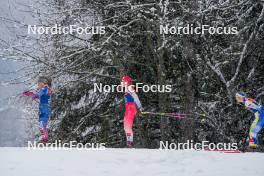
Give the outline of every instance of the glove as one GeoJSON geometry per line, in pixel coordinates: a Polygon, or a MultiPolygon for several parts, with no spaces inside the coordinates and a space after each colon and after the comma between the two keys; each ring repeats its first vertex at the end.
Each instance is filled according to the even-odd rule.
{"type": "Polygon", "coordinates": [[[34,97],[36,95],[34,93],[29,91],[26,91],[22,93],[23,96],[34,97]]]}

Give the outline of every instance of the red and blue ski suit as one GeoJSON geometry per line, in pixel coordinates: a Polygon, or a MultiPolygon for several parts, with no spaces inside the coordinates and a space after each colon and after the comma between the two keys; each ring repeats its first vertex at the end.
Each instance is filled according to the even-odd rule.
{"type": "Polygon", "coordinates": [[[124,124],[124,129],[126,134],[127,140],[127,142],[133,142],[133,133],[132,128],[137,111],[137,108],[141,109],[142,107],[141,103],[137,95],[134,91],[127,91],[125,94],[124,99],[125,97],[125,107],[124,124]]]}
{"type": "Polygon", "coordinates": [[[249,135],[249,142],[251,142],[255,144],[257,144],[257,136],[259,132],[262,128],[264,124],[264,107],[256,102],[254,99],[250,98],[245,98],[244,102],[243,103],[247,109],[253,113],[254,113],[255,118],[250,128],[249,135]]]}
{"type": "Polygon", "coordinates": [[[42,140],[43,142],[47,142],[48,140],[48,133],[47,126],[50,114],[51,114],[51,110],[50,105],[52,91],[51,90],[48,86],[44,86],[46,87],[41,88],[36,94],[32,92],[25,92],[23,93],[24,95],[32,97],[34,99],[39,99],[39,127],[41,135],[42,140]]]}

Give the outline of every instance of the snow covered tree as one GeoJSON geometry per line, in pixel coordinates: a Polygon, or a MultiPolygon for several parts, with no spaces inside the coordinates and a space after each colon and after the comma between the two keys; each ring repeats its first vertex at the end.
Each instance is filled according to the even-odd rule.
{"type": "MultiPolygon", "coordinates": [[[[60,139],[64,141],[75,140],[82,142],[106,142],[108,146],[115,147],[124,146],[125,139],[122,124],[124,104],[121,93],[102,92],[94,92],[94,83],[101,83],[105,85],[119,84],[121,75],[129,74],[135,81],[150,85],[172,85],[172,92],[168,93],[144,92],[139,91],[139,96],[146,110],[156,112],[182,112],[188,114],[184,120],[176,120],[171,118],[151,115],[138,116],[134,125],[137,147],[157,148],[160,140],[172,142],[191,140],[197,141],[208,140],[212,142],[237,142],[242,143],[247,135],[251,119],[249,114],[242,111],[234,102],[234,94],[238,91],[244,91],[260,102],[263,102],[263,59],[264,45],[263,41],[264,27],[264,2],[260,0],[239,0],[235,1],[223,0],[199,0],[195,1],[187,0],[178,1],[166,0],[147,0],[143,2],[136,0],[109,0],[105,1],[95,0],[91,1],[87,0],[48,0],[39,2],[34,6],[28,5],[29,10],[40,26],[51,26],[55,24],[62,26],[76,25],[81,26],[105,26],[105,34],[83,35],[77,34],[58,34],[54,35],[46,34],[34,36],[20,37],[18,46],[2,41],[5,49],[0,52],[11,59],[14,54],[32,63],[24,78],[32,77],[24,81],[30,81],[40,74],[47,74],[53,78],[56,93],[53,99],[53,112],[51,129],[53,140],[60,139]],[[238,34],[179,34],[165,33],[167,27],[183,27],[188,25],[195,27],[206,25],[213,27],[237,28],[238,34]],[[24,42],[31,46],[34,42],[34,47],[25,46],[24,42]]],[[[29,25],[9,18],[10,23],[18,24],[24,28],[29,25]]]]}

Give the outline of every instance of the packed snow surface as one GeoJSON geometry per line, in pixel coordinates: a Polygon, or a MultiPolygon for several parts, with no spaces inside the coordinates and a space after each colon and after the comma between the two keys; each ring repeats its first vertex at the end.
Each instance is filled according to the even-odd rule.
{"type": "Polygon", "coordinates": [[[162,150],[140,149],[107,149],[99,151],[97,150],[78,150],[74,149],[70,150],[29,150],[26,148],[12,148],[2,147],[0,150],[0,168],[2,176],[74,176],[112,176],[166,176],[190,176],[194,175],[209,176],[264,176],[264,171],[263,167],[264,159],[264,153],[227,153],[185,150],[162,150]]]}

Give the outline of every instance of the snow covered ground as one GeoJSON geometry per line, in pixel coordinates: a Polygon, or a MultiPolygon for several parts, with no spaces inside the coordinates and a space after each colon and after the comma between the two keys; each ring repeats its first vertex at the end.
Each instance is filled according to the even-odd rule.
{"type": "Polygon", "coordinates": [[[216,152],[194,151],[173,151],[142,149],[107,149],[103,151],[81,150],[73,150],[69,151],[63,150],[27,150],[27,148],[6,148],[2,147],[0,150],[0,167],[1,175],[6,176],[78,176],[107,176],[111,175],[116,176],[139,176],[174,176],[178,175],[183,176],[191,176],[195,175],[206,176],[264,176],[264,171],[263,167],[264,159],[264,153],[240,153],[228,154],[216,152]]]}

